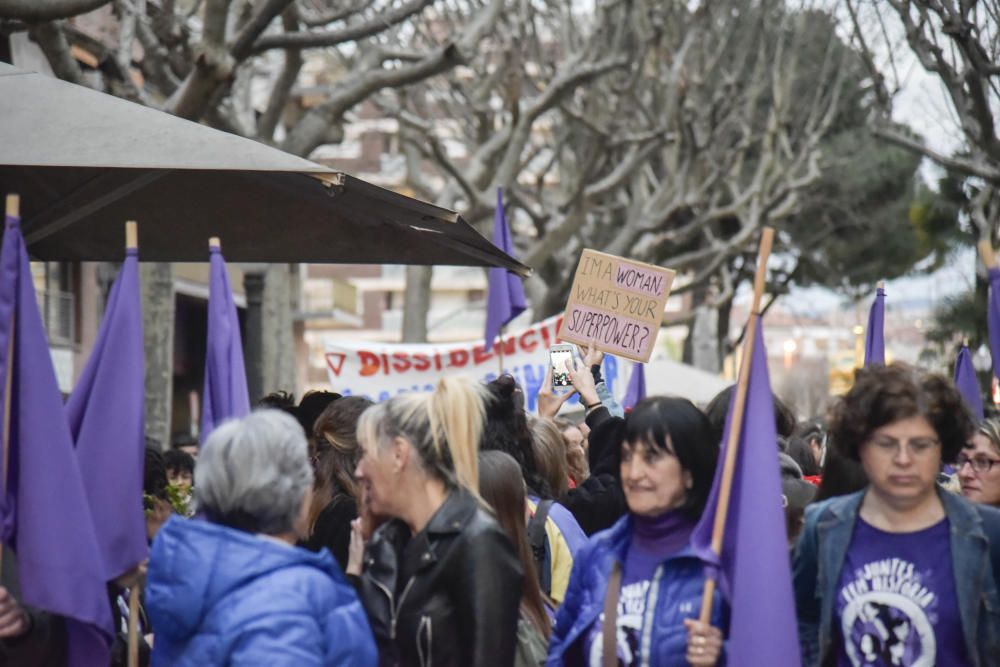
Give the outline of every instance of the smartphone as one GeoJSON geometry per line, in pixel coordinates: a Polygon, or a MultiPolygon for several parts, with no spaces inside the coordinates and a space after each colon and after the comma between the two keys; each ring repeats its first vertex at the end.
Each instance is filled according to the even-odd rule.
{"type": "Polygon", "coordinates": [[[573,384],[570,379],[570,375],[567,369],[567,364],[571,362],[573,358],[574,350],[573,346],[568,344],[557,344],[550,347],[549,353],[550,359],[552,382],[553,388],[569,387],[573,384]]]}

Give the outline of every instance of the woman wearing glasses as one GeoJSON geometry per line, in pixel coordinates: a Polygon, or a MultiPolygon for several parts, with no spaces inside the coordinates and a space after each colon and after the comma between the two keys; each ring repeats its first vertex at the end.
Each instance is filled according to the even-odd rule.
{"type": "Polygon", "coordinates": [[[970,503],[959,496],[941,490],[934,484],[942,462],[954,462],[974,429],[955,386],[941,376],[924,374],[909,366],[897,364],[860,370],[852,389],[833,409],[830,433],[833,447],[842,455],[861,464],[870,483],[861,491],[815,504],[807,510],[805,527],[796,548],[794,567],[795,588],[804,665],[869,666],[994,666],[1000,651],[1000,597],[996,588],[1000,570],[1000,510],[970,503]]]}
{"type": "Polygon", "coordinates": [[[959,455],[956,462],[962,495],[972,502],[1000,507],[1000,420],[990,419],[981,422],[975,435],[965,446],[959,455]]]}

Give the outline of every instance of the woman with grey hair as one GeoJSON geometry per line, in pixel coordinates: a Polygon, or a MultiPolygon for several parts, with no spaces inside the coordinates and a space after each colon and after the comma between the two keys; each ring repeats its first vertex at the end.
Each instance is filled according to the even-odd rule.
{"type": "Polygon", "coordinates": [[[313,481],[306,440],[299,424],[291,416],[276,410],[264,410],[225,423],[211,433],[201,450],[195,474],[195,502],[207,521],[172,518],[159,533],[153,545],[149,566],[146,607],[156,633],[152,662],[176,667],[202,665],[375,665],[377,658],[371,631],[353,588],[347,583],[328,551],[315,553],[293,546],[304,531],[313,481]]]}

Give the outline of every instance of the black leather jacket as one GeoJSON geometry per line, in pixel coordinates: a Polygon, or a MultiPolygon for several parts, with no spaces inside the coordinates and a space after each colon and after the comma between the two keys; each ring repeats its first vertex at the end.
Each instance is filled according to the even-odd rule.
{"type": "Polygon", "coordinates": [[[519,559],[503,530],[467,491],[453,491],[424,529],[424,535],[413,536],[415,548],[406,548],[411,539],[408,526],[396,519],[378,528],[366,548],[364,572],[357,586],[379,649],[381,665],[429,667],[510,667],[514,661],[519,606],[522,594],[523,574],[519,559]],[[400,580],[399,569],[414,573],[405,581],[400,580]]]}

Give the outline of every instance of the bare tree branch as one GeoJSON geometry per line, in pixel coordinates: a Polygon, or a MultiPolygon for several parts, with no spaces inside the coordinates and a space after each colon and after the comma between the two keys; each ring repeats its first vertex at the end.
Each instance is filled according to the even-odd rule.
{"type": "Polygon", "coordinates": [[[11,19],[17,19],[33,23],[37,23],[68,18],[92,11],[109,3],[113,0],[0,0],[0,18],[11,19]]]}
{"type": "MultiPolygon", "coordinates": [[[[285,54],[285,61],[281,72],[272,89],[267,108],[260,118],[257,129],[257,137],[268,142],[272,139],[281,115],[285,108],[304,61],[299,49],[286,49],[285,54]]],[[[297,11],[295,6],[290,6],[282,15],[283,24],[286,30],[295,30],[297,26],[297,11]]]]}
{"type": "Polygon", "coordinates": [[[388,27],[402,23],[434,2],[434,0],[410,0],[387,11],[381,12],[367,20],[335,30],[285,33],[265,36],[256,41],[252,48],[253,54],[276,48],[306,48],[329,47],[366,38],[384,31],[388,27]]]}
{"type": "Polygon", "coordinates": [[[89,85],[84,76],[79,64],[71,54],[70,47],[63,29],[62,21],[52,21],[33,25],[29,30],[29,34],[42,50],[57,77],[64,80],[81,85],[89,85]]]}

